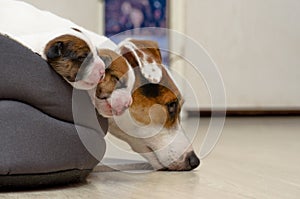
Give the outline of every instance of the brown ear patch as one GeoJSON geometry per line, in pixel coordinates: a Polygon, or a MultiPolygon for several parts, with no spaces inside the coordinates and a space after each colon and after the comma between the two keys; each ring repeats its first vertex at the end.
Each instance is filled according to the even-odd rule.
{"type": "Polygon", "coordinates": [[[87,43],[83,40],[75,36],[71,35],[62,35],[52,40],[47,44],[45,48],[44,53],[46,55],[47,61],[52,67],[56,72],[71,82],[75,81],[77,74],[83,62],[85,57],[90,53],[90,49],[87,43]]]}
{"type": "Polygon", "coordinates": [[[162,75],[162,58],[159,49],[158,45],[156,42],[147,40],[126,40],[122,42],[121,42],[119,46],[119,51],[127,60],[130,64],[134,67],[138,66],[141,72],[141,73],[144,77],[146,79],[151,83],[158,83],[161,81],[162,75]]]}
{"type": "Polygon", "coordinates": [[[147,55],[150,55],[150,59],[147,61],[151,62],[152,60],[152,58],[156,62],[160,64],[162,63],[162,57],[159,48],[158,43],[154,41],[148,40],[130,40],[131,42],[135,44],[138,49],[139,49],[147,55]]]}

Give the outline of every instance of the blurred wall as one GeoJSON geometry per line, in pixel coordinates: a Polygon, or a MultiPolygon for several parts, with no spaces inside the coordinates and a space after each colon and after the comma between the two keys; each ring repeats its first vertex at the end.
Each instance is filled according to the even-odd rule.
{"type": "Polygon", "coordinates": [[[29,3],[43,10],[47,10],[62,17],[66,18],[71,20],[77,24],[82,26],[92,31],[96,32],[100,29],[99,28],[100,21],[101,12],[98,12],[99,6],[99,0],[22,0],[29,3]]]}
{"type": "MultiPolygon", "coordinates": [[[[184,32],[203,45],[218,66],[224,80],[227,96],[227,102],[229,107],[240,107],[263,108],[274,107],[291,108],[296,107],[300,108],[300,1],[295,0],[197,0],[187,0],[184,7],[185,13],[183,16],[185,19],[184,32]]],[[[204,89],[203,83],[197,78],[191,70],[186,70],[186,76],[190,77],[193,85],[199,85],[199,90],[204,89]]],[[[205,91],[198,93],[201,106],[209,106],[209,94],[205,91]]],[[[189,46],[185,46],[185,53],[196,53],[193,49],[189,49],[189,46]]]]}

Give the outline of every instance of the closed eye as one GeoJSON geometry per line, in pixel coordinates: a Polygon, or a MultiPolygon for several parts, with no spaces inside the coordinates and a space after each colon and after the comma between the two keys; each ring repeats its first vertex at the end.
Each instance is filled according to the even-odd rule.
{"type": "Polygon", "coordinates": [[[121,80],[116,76],[115,75],[111,75],[113,79],[114,78],[115,79],[117,83],[116,84],[115,88],[117,89],[126,88],[127,87],[126,82],[125,82],[121,80]]]}
{"type": "Polygon", "coordinates": [[[115,79],[117,81],[119,81],[119,78],[117,76],[113,75],[110,76],[115,79]]]}
{"type": "Polygon", "coordinates": [[[81,62],[83,62],[87,57],[87,55],[81,55],[83,56],[78,56],[76,59],[81,62]]]}

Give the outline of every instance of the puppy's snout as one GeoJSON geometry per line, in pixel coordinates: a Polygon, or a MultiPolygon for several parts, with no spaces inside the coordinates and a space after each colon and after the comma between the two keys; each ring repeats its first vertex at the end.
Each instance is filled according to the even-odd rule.
{"type": "Polygon", "coordinates": [[[191,168],[191,169],[195,169],[196,168],[200,165],[200,161],[199,159],[193,151],[191,152],[187,155],[185,160],[188,166],[189,165],[191,168]]]}

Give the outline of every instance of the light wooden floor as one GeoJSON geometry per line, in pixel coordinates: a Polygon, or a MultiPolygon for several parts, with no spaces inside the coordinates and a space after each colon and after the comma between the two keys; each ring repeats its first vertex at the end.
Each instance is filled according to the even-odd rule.
{"type": "MultiPolygon", "coordinates": [[[[95,172],[90,175],[87,183],[54,189],[0,194],[0,198],[72,198],[131,199],[191,199],[195,198],[214,199],[233,199],[237,198],[254,199],[296,199],[300,198],[300,117],[287,117],[285,118],[227,118],[223,133],[218,144],[215,149],[208,157],[203,160],[201,167],[192,172],[153,172],[136,174],[121,172],[95,172]]],[[[195,128],[195,119],[185,120],[185,126],[189,128],[195,128]]],[[[198,150],[202,132],[201,131],[206,128],[202,127],[199,131],[200,136],[196,138],[195,146],[198,150]]]]}

